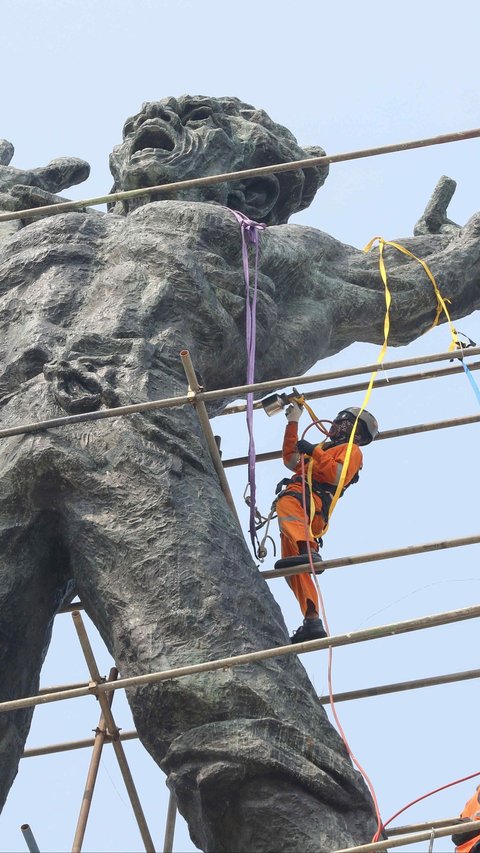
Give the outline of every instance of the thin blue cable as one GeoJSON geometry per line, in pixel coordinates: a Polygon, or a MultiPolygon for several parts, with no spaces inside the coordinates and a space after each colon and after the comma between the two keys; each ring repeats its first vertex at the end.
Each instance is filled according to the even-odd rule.
{"type": "Polygon", "coordinates": [[[474,392],[478,402],[480,405],[480,390],[473,376],[471,371],[462,359],[462,366],[474,392]]]}

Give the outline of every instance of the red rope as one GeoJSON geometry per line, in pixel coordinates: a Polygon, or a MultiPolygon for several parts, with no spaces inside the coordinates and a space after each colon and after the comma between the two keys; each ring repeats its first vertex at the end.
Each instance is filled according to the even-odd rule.
{"type": "MultiPolygon", "coordinates": [[[[349,756],[365,780],[373,800],[377,821],[377,830],[371,841],[376,843],[382,834],[383,830],[397,817],[412,806],[421,801],[443,790],[480,775],[480,771],[471,774],[448,783],[430,791],[414,799],[395,813],[384,824],[382,821],[378,801],[373,784],[365,770],[352,751],[337,713],[333,695],[333,681],[332,677],[333,649],[328,647],[328,688],[331,711],[343,742],[349,756]]],[[[324,601],[316,576],[314,564],[311,556],[310,533],[307,517],[306,482],[304,454],[301,454],[302,498],[302,503],[304,511],[305,539],[307,544],[308,558],[311,570],[317,589],[322,617],[327,635],[331,636],[327,618],[324,601]]],[[[302,435],[302,440],[310,428],[315,424],[323,433],[328,434],[321,421],[315,421],[308,425],[302,435]]]]}
{"type": "MultiPolygon", "coordinates": [[[[373,784],[365,770],[356,757],[350,746],[337,713],[333,695],[332,665],[333,661],[333,650],[331,645],[328,649],[328,688],[331,710],[340,735],[349,756],[363,777],[369,789],[374,805],[377,822],[377,831],[374,838],[375,842],[381,833],[384,825],[382,822],[379,805],[373,784]]],[[[307,520],[306,480],[304,454],[301,454],[302,498],[304,513],[305,534],[308,554],[308,558],[318,594],[321,612],[326,632],[330,637],[330,631],[326,614],[324,600],[316,577],[316,573],[311,554],[310,537],[310,532],[307,520]]],[[[322,425],[323,421],[314,421],[303,431],[302,440],[309,429],[315,424],[320,430],[328,435],[322,425]]],[[[309,498],[313,500],[313,495],[309,498]]]]}
{"type": "Polygon", "coordinates": [[[430,796],[455,785],[473,778],[480,775],[480,771],[476,772],[448,783],[430,791],[429,792],[418,797],[407,804],[388,819],[377,832],[371,842],[375,842],[379,840],[379,835],[383,829],[387,826],[397,817],[413,805],[430,796]]]}

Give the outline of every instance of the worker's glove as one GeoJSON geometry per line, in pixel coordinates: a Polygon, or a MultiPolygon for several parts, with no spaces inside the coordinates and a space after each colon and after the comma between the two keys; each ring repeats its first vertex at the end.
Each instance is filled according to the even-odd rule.
{"type": "Polygon", "coordinates": [[[298,423],[302,414],[303,410],[303,405],[298,404],[295,400],[286,408],[286,416],[288,423],[293,422],[298,423]]]}
{"type": "Polygon", "coordinates": [[[311,456],[316,446],[313,444],[301,438],[297,443],[297,448],[300,453],[303,453],[311,456]]]}

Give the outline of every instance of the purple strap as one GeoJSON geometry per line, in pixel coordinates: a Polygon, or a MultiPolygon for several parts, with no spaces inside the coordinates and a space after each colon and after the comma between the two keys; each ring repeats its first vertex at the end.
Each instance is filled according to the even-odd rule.
{"type": "MultiPolygon", "coordinates": [[[[251,220],[239,211],[231,210],[241,227],[243,269],[246,288],[246,335],[247,367],[246,384],[254,384],[256,337],[256,311],[258,275],[259,241],[260,232],[266,229],[266,225],[251,220]],[[248,251],[250,245],[254,247],[254,284],[251,292],[248,251]]],[[[246,418],[249,437],[248,458],[248,482],[250,493],[250,518],[249,529],[251,541],[256,555],[256,534],[255,523],[256,501],[255,466],[255,447],[253,431],[253,392],[249,392],[247,396],[246,418]]]]}

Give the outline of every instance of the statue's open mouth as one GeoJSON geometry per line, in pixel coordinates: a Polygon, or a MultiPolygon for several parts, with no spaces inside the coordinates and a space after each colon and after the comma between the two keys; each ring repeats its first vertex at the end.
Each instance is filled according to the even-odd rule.
{"type": "Polygon", "coordinates": [[[163,128],[156,126],[142,128],[138,133],[134,143],[131,156],[134,157],[146,152],[151,153],[157,151],[162,154],[173,151],[175,146],[174,140],[163,128]]]}

